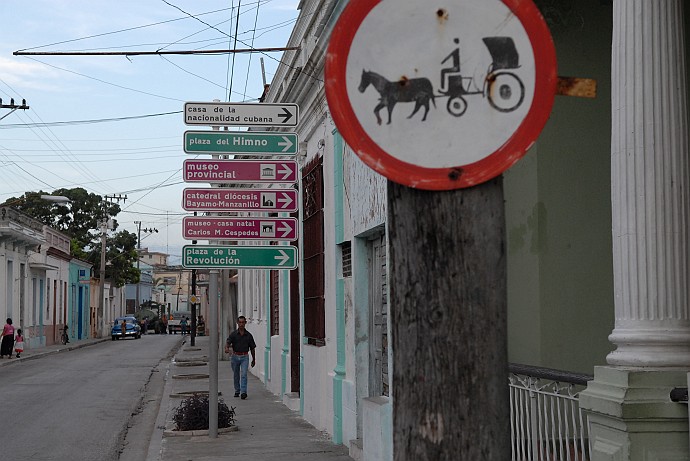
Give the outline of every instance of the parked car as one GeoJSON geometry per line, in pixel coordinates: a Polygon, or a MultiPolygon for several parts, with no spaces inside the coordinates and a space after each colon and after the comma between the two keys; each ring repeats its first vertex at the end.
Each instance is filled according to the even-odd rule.
{"type": "Polygon", "coordinates": [[[137,319],[133,316],[117,317],[111,329],[111,337],[113,341],[117,339],[128,337],[133,337],[138,340],[141,336],[141,328],[137,319]],[[123,319],[126,323],[126,329],[123,335],[122,330],[122,325],[123,319]]]}

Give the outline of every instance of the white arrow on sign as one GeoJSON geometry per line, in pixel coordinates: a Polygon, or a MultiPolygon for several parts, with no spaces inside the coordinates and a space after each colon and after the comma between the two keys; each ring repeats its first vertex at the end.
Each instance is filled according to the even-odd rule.
{"type": "Polygon", "coordinates": [[[279,204],[282,204],[281,208],[286,208],[290,206],[290,205],[293,201],[291,197],[287,194],[282,192],[283,198],[278,198],[277,200],[279,204]]]}
{"type": "Polygon", "coordinates": [[[277,229],[279,232],[283,232],[282,236],[280,237],[285,237],[291,233],[293,229],[288,223],[283,221],[281,224],[284,227],[280,227],[277,229]]]}
{"type": "Polygon", "coordinates": [[[281,166],[284,169],[279,169],[278,172],[279,174],[283,174],[283,176],[281,179],[285,180],[287,178],[293,173],[293,171],[288,164],[282,163],[281,166]]]}
{"type": "Polygon", "coordinates": [[[282,151],[282,152],[286,152],[288,150],[293,146],[293,142],[287,137],[286,136],[282,136],[283,142],[278,142],[277,145],[280,146],[284,146],[284,148],[282,151]]]}
{"type": "Polygon", "coordinates": [[[279,254],[280,252],[281,256],[274,256],[274,259],[280,261],[278,265],[283,265],[290,259],[289,255],[282,250],[279,250],[279,254]]]}

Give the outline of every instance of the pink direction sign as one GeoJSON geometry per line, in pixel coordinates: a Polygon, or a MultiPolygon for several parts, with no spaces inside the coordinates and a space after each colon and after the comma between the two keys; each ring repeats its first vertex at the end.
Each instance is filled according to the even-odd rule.
{"type": "Polygon", "coordinates": [[[183,222],[183,238],[188,239],[219,239],[242,240],[275,240],[292,241],[297,240],[297,232],[298,228],[297,219],[293,218],[218,217],[184,217],[183,222]]]}
{"type": "Polygon", "coordinates": [[[290,212],[297,211],[298,207],[297,189],[282,189],[226,188],[185,188],[183,192],[182,208],[187,211],[244,211],[267,212],[290,212]]]}
{"type": "Polygon", "coordinates": [[[229,184],[236,183],[297,183],[297,176],[298,166],[296,161],[291,160],[281,161],[259,160],[185,160],[183,166],[183,178],[185,182],[195,182],[229,184]]]}

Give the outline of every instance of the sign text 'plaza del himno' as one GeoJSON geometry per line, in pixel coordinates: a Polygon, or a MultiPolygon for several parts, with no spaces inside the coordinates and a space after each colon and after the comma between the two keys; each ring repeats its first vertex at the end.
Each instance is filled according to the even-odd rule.
{"type": "Polygon", "coordinates": [[[283,155],[296,155],[298,148],[298,135],[294,133],[271,132],[195,131],[185,131],[184,136],[184,152],[192,154],[198,154],[205,153],[216,154],[283,155]]]}

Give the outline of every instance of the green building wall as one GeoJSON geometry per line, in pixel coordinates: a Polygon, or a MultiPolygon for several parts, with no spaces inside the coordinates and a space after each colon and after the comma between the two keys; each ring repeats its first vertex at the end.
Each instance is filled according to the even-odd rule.
{"type": "Polygon", "coordinates": [[[591,374],[595,365],[605,364],[605,357],[613,348],[607,339],[614,326],[611,223],[610,166],[611,112],[610,88],[612,7],[599,0],[585,0],[576,2],[556,2],[559,10],[541,7],[552,31],[557,52],[559,76],[594,78],[598,86],[596,99],[557,96],[551,117],[538,141],[526,157],[504,175],[508,259],[509,361],[591,374]]]}

